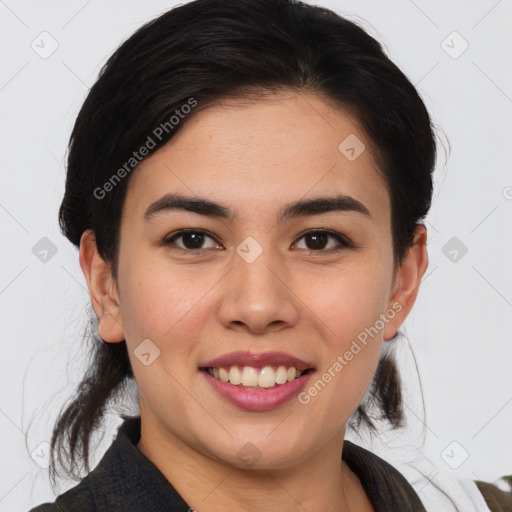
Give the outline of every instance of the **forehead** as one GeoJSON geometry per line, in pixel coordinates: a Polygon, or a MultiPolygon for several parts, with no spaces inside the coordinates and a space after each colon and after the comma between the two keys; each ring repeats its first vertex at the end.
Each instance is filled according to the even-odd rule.
{"type": "Polygon", "coordinates": [[[138,166],[130,180],[126,202],[131,204],[128,211],[141,211],[165,193],[174,192],[211,198],[230,207],[239,221],[258,210],[270,212],[278,210],[282,204],[299,198],[342,194],[350,196],[364,204],[374,218],[389,218],[390,203],[385,181],[376,166],[370,141],[355,117],[318,95],[292,92],[278,94],[258,100],[225,100],[194,113],[170,141],[138,166]]]}

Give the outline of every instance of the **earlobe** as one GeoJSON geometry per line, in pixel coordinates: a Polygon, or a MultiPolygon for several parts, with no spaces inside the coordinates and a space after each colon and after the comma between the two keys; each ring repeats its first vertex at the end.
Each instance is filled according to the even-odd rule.
{"type": "Polygon", "coordinates": [[[86,230],[81,237],[79,261],[87,283],[91,298],[92,305],[98,318],[98,333],[102,340],[106,342],[119,342],[125,340],[124,331],[121,320],[121,315],[119,297],[116,284],[112,274],[111,264],[103,259],[98,251],[93,230],[86,230]]]}
{"type": "Polygon", "coordinates": [[[383,337],[385,341],[392,339],[396,334],[400,326],[405,320],[413,306],[415,302],[423,276],[428,266],[427,239],[426,227],[422,224],[417,224],[413,234],[413,243],[399,268],[397,269],[394,280],[393,285],[392,295],[389,301],[389,307],[397,311],[396,315],[386,324],[383,337]]]}

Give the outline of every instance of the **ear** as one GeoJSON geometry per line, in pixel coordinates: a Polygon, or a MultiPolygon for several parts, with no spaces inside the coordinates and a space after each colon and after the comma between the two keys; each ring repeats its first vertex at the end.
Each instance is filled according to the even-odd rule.
{"type": "Polygon", "coordinates": [[[388,306],[396,312],[395,316],[386,324],[384,331],[384,340],[387,341],[393,338],[408,315],[414,304],[418,293],[422,278],[428,265],[427,240],[427,236],[426,227],[422,224],[417,224],[413,234],[413,244],[409,249],[402,263],[396,270],[391,294],[388,306]]]}
{"type": "Polygon", "coordinates": [[[80,248],[79,261],[86,280],[91,297],[92,304],[99,321],[98,328],[100,338],[106,342],[119,342],[124,340],[124,331],[121,320],[120,304],[118,292],[116,284],[112,274],[110,262],[105,262],[98,251],[93,230],[88,230],[83,233],[80,243],[80,248]]]}

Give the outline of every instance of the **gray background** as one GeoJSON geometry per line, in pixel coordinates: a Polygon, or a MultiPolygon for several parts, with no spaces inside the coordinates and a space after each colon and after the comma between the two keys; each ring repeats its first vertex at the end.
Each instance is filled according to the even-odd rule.
{"type": "MultiPolygon", "coordinates": [[[[433,207],[427,222],[429,264],[416,305],[404,326],[408,338],[397,348],[407,383],[409,431],[390,438],[388,445],[416,445],[439,469],[462,478],[491,480],[512,471],[512,334],[512,143],[512,110],[511,55],[512,2],[508,0],[437,0],[337,1],[316,2],[357,21],[384,45],[388,54],[419,90],[439,130],[440,142],[433,207]],[[415,355],[423,388],[426,410],[425,428],[423,422],[411,348],[415,355]]],[[[22,511],[53,497],[45,469],[51,430],[57,412],[80,380],[86,346],[81,343],[88,299],[76,249],[58,232],[57,211],[64,189],[66,144],[76,115],[102,64],[119,44],[145,22],[173,6],[176,2],[130,0],[47,2],[0,0],[0,35],[3,52],[0,76],[1,142],[0,226],[2,237],[0,275],[1,346],[0,375],[0,415],[2,464],[0,468],[0,511],[22,511]]],[[[98,460],[110,442],[118,420],[111,414],[94,460],[98,460]]],[[[399,466],[385,446],[374,448],[399,466]]]]}

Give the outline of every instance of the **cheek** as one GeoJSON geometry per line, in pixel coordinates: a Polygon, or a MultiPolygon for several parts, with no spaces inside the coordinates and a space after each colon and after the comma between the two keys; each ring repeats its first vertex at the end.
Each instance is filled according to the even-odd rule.
{"type": "Polygon", "coordinates": [[[180,386],[168,388],[173,377],[184,383],[196,370],[195,363],[202,330],[212,309],[208,301],[208,292],[212,290],[218,281],[218,276],[208,273],[199,274],[198,270],[192,268],[186,269],[182,266],[151,263],[151,255],[138,258],[145,263],[137,266],[137,257],[130,258],[130,263],[123,266],[123,274],[120,273],[120,293],[122,321],[125,331],[125,337],[136,379],[143,395],[152,397],[152,402],[161,398],[172,401],[180,396],[180,386]],[[153,363],[145,367],[137,357],[141,352],[142,342],[147,339],[151,340],[151,344],[146,343],[151,353],[158,354],[153,363]]]}
{"type": "MultiPolygon", "coordinates": [[[[325,399],[321,401],[325,407],[332,407],[341,415],[347,411],[354,411],[362,400],[372,380],[379,361],[382,344],[383,323],[380,315],[387,311],[387,294],[389,286],[389,276],[385,268],[360,260],[361,266],[351,265],[332,273],[329,280],[321,283],[313,279],[307,283],[308,295],[308,305],[316,313],[317,329],[321,329],[326,351],[325,358],[322,362],[322,371],[318,372],[317,378],[325,382],[329,381],[327,393],[322,392],[325,399]]],[[[317,387],[323,387],[320,382],[317,387]]]]}
{"type": "Polygon", "coordinates": [[[121,310],[124,325],[126,329],[127,338],[148,338],[162,341],[167,338],[172,338],[172,333],[180,330],[181,324],[193,315],[196,307],[208,289],[214,286],[215,280],[210,283],[208,279],[198,279],[197,271],[192,273],[177,265],[164,265],[160,262],[151,263],[151,258],[142,256],[130,258],[130,263],[120,267],[124,271],[120,275],[120,288],[121,310]],[[137,259],[145,262],[137,265],[137,259]]]}
{"type": "MultiPolygon", "coordinates": [[[[154,407],[178,407],[181,402],[189,397],[175,381],[184,382],[190,378],[190,372],[195,370],[195,366],[191,366],[194,351],[200,338],[200,327],[204,320],[198,317],[205,314],[201,300],[208,288],[208,281],[192,278],[177,267],[165,270],[152,264],[136,265],[136,258],[130,258],[131,264],[125,266],[123,275],[120,274],[120,293],[122,321],[134,375],[142,397],[154,407]],[[151,361],[148,365],[144,364],[139,347],[143,340],[151,340],[151,344],[146,343],[144,352],[149,352],[151,361]]],[[[214,280],[209,287],[213,287],[214,280]]]]}
{"type": "Polygon", "coordinates": [[[357,266],[353,265],[342,269],[334,269],[327,278],[320,281],[313,279],[308,279],[304,284],[304,293],[311,308],[325,324],[329,339],[338,339],[343,346],[348,341],[357,337],[359,333],[375,325],[380,316],[387,308],[387,296],[389,288],[389,279],[385,271],[378,266],[366,265],[357,266]]]}

